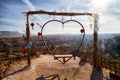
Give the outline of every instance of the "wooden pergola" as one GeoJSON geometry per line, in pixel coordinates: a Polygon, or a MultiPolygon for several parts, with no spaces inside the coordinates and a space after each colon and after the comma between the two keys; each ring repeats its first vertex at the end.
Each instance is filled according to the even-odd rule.
{"type": "MultiPolygon", "coordinates": [[[[75,13],[71,12],[73,13],[68,12],[70,13],[66,12],[52,12],[40,10],[38,11],[32,11],[24,12],[25,15],[26,13],[26,23],[27,21],[26,26],[26,34],[27,44],[31,43],[30,42],[30,33],[29,20],[29,16],[32,15],[39,14],[43,14],[57,16],[91,16],[93,18],[94,22],[94,31],[93,36],[94,34],[93,41],[93,66],[96,67],[97,67],[98,62],[97,49],[98,51],[97,44],[98,30],[98,25],[97,27],[98,21],[98,15],[95,13],[75,13]]],[[[28,48],[28,66],[32,65],[31,64],[31,61],[30,56],[31,58],[30,48],[28,48]]]]}

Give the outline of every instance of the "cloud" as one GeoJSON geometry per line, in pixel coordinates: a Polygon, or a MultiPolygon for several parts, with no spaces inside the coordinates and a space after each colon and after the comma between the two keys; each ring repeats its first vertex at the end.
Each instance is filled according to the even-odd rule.
{"type": "MultiPolygon", "coordinates": [[[[45,19],[43,19],[38,15],[33,15],[30,17],[30,21],[36,23],[38,23],[40,20],[41,22],[45,19]]],[[[21,0],[30,7],[31,11],[36,11],[36,7],[34,6],[30,0],[21,0]]]]}
{"type": "Polygon", "coordinates": [[[32,11],[35,11],[36,10],[34,5],[29,1],[31,0],[22,0],[23,2],[29,6],[32,11]]]}
{"type": "MultiPolygon", "coordinates": [[[[120,21],[120,5],[120,1],[118,0],[54,0],[56,1],[52,0],[28,0],[16,1],[10,2],[12,1],[7,2],[3,0],[2,0],[3,2],[0,8],[1,13],[0,17],[0,27],[1,25],[11,26],[11,27],[14,26],[14,29],[16,25],[16,31],[18,26],[21,26],[25,28],[25,17],[22,16],[25,16],[21,14],[21,10],[22,12],[26,11],[30,11],[29,10],[33,11],[41,9],[45,10],[54,11],[69,12],[91,12],[95,13],[96,12],[100,13],[99,25],[100,27],[100,32],[105,32],[107,31],[116,32],[116,31],[120,33],[120,27],[119,29],[120,21]],[[104,3],[101,2],[103,1],[104,3]],[[27,8],[26,6],[27,4],[27,8]]],[[[30,17],[30,22],[34,22],[35,23],[37,22],[41,24],[44,24],[45,22],[46,21],[54,18],[54,16],[40,15],[34,15],[30,17]]],[[[77,17],[72,17],[73,20],[74,18],[75,19],[81,22],[87,26],[93,22],[93,20],[88,20],[88,18],[81,16],[82,17],[75,16],[77,17]]],[[[55,16],[55,18],[61,20],[61,17],[55,16]]],[[[69,17],[65,17],[66,20],[71,18],[69,17]]],[[[8,29],[9,31],[9,28],[5,28],[8,29]]]]}
{"type": "Polygon", "coordinates": [[[25,25],[26,27],[25,22],[24,20],[19,21],[18,19],[14,19],[4,18],[0,18],[0,23],[1,21],[0,25],[0,29],[3,30],[5,30],[6,28],[7,31],[12,30],[10,31],[14,30],[15,32],[15,30],[20,32],[24,31],[21,29],[25,29],[25,25]]]}
{"type": "Polygon", "coordinates": [[[17,27],[17,28],[16,30],[16,26],[10,25],[6,25],[2,24],[4,25],[0,25],[0,31],[19,31],[17,32],[23,33],[23,27],[17,27]]]}
{"type": "Polygon", "coordinates": [[[99,32],[102,33],[119,33],[120,31],[120,26],[119,28],[120,22],[119,24],[120,20],[115,17],[115,15],[107,14],[108,15],[104,15],[100,16],[99,23],[99,28],[100,26],[99,32]]]}
{"type": "Polygon", "coordinates": [[[23,24],[24,20],[20,21],[18,19],[14,19],[12,20],[8,18],[0,18],[0,22],[5,22],[13,24],[15,23],[18,24],[23,24]]]}
{"type": "Polygon", "coordinates": [[[93,12],[100,13],[100,14],[106,11],[107,11],[108,7],[109,7],[114,4],[115,1],[116,3],[116,0],[91,0],[90,4],[89,5],[91,11],[93,12]]]}
{"type": "Polygon", "coordinates": [[[118,5],[120,2],[116,0],[91,0],[90,5],[89,3],[89,8],[90,12],[91,12],[99,14],[99,21],[98,26],[100,29],[99,28],[99,33],[119,33],[120,29],[119,27],[120,23],[119,24],[120,20],[120,16],[117,14],[119,14],[119,10],[120,6],[119,8],[118,5]]]}
{"type": "Polygon", "coordinates": [[[89,0],[60,0],[60,10],[63,11],[65,11],[70,12],[70,11],[74,12],[74,11],[78,12],[79,10],[79,12],[84,11],[86,10],[89,2],[89,0]],[[61,10],[61,9],[62,9],[63,10],[61,10]]]}

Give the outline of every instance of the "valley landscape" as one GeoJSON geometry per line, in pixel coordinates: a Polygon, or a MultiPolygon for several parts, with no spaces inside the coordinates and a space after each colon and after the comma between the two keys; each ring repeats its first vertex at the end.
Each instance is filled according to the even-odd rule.
{"type": "MultiPolygon", "coordinates": [[[[25,41],[24,37],[20,36],[16,37],[4,37],[0,38],[0,68],[2,69],[6,69],[7,66],[10,66],[11,68],[7,70],[5,74],[7,75],[8,74],[15,71],[15,70],[23,67],[27,65],[27,53],[23,53],[22,51],[22,47],[26,45],[26,41],[25,41]],[[17,64],[20,63],[19,65],[17,64]],[[21,64],[23,65],[20,65],[21,64]],[[17,68],[14,68],[15,67],[17,68]]],[[[72,54],[76,50],[79,45],[81,38],[82,37],[78,35],[74,35],[70,34],[71,35],[66,34],[68,35],[48,35],[44,36],[46,43],[51,51],[53,51],[56,55],[61,54],[59,55],[72,54]]],[[[119,48],[120,44],[119,42],[120,38],[119,39],[119,34],[100,34],[98,38],[98,45],[99,49],[98,52],[99,58],[102,57],[107,58],[105,57],[112,59],[112,61],[120,62],[120,52],[119,48]]],[[[50,54],[43,42],[41,38],[42,37],[32,36],[31,39],[32,44],[31,51],[31,58],[33,61],[37,59],[41,58],[42,55],[46,56],[46,58],[50,56],[50,54]]],[[[81,57],[85,57],[87,62],[90,62],[86,64],[89,65],[92,64],[92,60],[93,46],[93,36],[89,34],[88,33],[85,37],[85,38],[84,42],[82,46],[79,50],[79,53],[78,53],[81,57]]],[[[79,62],[78,55],[77,60],[75,62],[77,66],[79,62]]],[[[47,64],[48,63],[43,61],[42,63],[40,61],[40,64],[47,64]]],[[[52,60],[49,61],[55,60],[54,59],[50,58],[47,60],[52,59],[52,60]]],[[[62,65],[58,60],[57,63],[62,65]]],[[[56,65],[56,63],[55,64],[52,62],[48,62],[56,65]]],[[[68,62],[69,66],[71,63],[68,62]]],[[[73,62],[72,64],[74,63],[74,59],[72,62],[73,62]]],[[[87,77],[90,78],[90,77],[91,76],[87,77]]],[[[11,80],[13,78],[9,79],[11,80]]],[[[55,72],[51,73],[52,74],[55,72]]],[[[49,74],[44,74],[47,75],[49,74]]],[[[54,61],[56,62],[56,60],[54,61]]],[[[91,67],[90,69],[92,69],[91,67]]],[[[33,80],[32,78],[31,80],[33,80]]]]}

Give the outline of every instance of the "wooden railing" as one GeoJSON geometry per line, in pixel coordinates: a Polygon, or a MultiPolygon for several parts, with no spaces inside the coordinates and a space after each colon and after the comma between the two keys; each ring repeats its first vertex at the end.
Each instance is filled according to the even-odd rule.
{"type": "Polygon", "coordinates": [[[117,79],[120,78],[120,62],[116,62],[106,58],[99,58],[99,64],[101,68],[105,68],[109,70],[110,70],[110,76],[111,76],[117,79]]]}

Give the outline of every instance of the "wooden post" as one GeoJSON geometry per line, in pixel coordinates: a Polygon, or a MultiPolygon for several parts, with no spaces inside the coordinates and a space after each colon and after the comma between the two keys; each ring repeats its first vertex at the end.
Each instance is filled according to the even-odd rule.
{"type": "Polygon", "coordinates": [[[100,57],[101,69],[103,66],[103,64],[102,57],[100,57]]]}
{"type": "Polygon", "coordinates": [[[107,59],[105,57],[104,61],[105,59],[105,67],[107,70],[107,59]]]}
{"type": "Polygon", "coordinates": [[[114,61],[114,67],[115,77],[116,79],[116,65],[114,61]]]}
{"type": "MultiPolygon", "coordinates": [[[[29,15],[27,13],[26,18],[27,23],[26,26],[26,33],[27,45],[29,44],[30,40],[30,34],[29,21],[29,15]]],[[[30,58],[31,54],[30,56],[30,48],[27,49],[28,57],[28,64],[29,68],[31,64],[30,58]]]]}
{"type": "Polygon", "coordinates": [[[96,67],[97,67],[98,63],[98,56],[97,58],[98,54],[97,56],[98,49],[97,45],[98,37],[98,25],[97,27],[98,21],[98,15],[96,14],[93,15],[94,21],[94,32],[93,45],[93,66],[96,67]]]}
{"type": "Polygon", "coordinates": [[[109,69],[111,72],[111,67],[110,58],[109,61],[109,69]]]}

